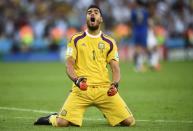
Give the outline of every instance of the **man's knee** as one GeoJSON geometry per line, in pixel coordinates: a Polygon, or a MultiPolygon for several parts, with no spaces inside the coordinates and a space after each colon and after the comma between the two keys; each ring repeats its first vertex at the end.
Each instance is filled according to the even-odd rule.
{"type": "Polygon", "coordinates": [[[124,120],[119,124],[126,126],[131,126],[135,125],[135,121],[134,117],[128,117],[128,118],[124,120]]]}
{"type": "Polygon", "coordinates": [[[66,127],[70,125],[70,122],[66,120],[61,118],[57,118],[57,119],[56,123],[57,121],[57,126],[60,127],[66,127]]]}

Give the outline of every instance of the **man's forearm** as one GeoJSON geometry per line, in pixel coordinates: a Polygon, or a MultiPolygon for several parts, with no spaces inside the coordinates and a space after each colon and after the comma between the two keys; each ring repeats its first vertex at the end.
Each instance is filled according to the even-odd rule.
{"type": "Polygon", "coordinates": [[[112,81],[115,82],[119,82],[120,80],[120,70],[119,65],[117,61],[112,60],[110,64],[111,65],[112,75],[112,81]]]}
{"type": "Polygon", "coordinates": [[[66,66],[66,71],[69,78],[73,81],[77,78],[77,76],[75,72],[74,66],[75,62],[73,58],[71,58],[71,57],[67,59],[66,66]]]}
{"type": "Polygon", "coordinates": [[[120,80],[120,70],[119,69],[116,69],[112,70],[112,81],[115,82],[119,82],[120,80]]]}

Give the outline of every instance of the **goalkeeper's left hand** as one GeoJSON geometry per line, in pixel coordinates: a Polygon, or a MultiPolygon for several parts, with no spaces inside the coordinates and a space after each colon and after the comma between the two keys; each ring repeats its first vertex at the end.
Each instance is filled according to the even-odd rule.
{"type": "Polygon", "coordinates": [[[107,92],[107,95],[110,96],[114,96],[118,91],[118,82],[113,82],[111,85],[111,86],[107,92]]]}
{"type": "Polygon", "coordinates": [[[87,90],[88,85],[87,85],[86,81],[87,83],[87,78],[81,77],[77,78],[75,78],[74,81],[75,85],[81,89],[82,90],[87,90]]]}

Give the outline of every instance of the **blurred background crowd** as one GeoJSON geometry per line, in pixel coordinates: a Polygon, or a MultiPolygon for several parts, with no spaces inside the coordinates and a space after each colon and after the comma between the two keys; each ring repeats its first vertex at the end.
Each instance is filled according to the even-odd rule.
{"type": "MultiPolygon", "coordinates": [[[[44,51],[53,52],[57,52],[66,47],[67,42],[74,33],[84,30],[86,26],[85,23],[85,16],[87,7],[91,4],[94,3],[100,6],[104,20],[104,32],[114,37],[117,41],[120,51],[120,55],[121,59],[131,59],[132,47],[133,43],[132,38],[131,12],[135,5],[135,0],[0,0],[0,54],[3,55],[12,53],[31,52],[39,52],[44,51]]],[[[157,44],[164,47],[163,51],[171,48],[191,48],[193,45],[193,0],[141,0],[141,4],[149,13],[149,18],[151,18],[154,24],[154,28],[157,44]]],[[[164,51],[163,52],[163,58],[164,56],[164,51]]]]}

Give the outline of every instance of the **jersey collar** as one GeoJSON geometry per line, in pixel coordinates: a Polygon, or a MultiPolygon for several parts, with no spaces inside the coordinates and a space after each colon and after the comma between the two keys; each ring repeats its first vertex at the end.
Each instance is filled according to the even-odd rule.
{"type": "Polygon", "coordinates": [[[88,33],[88,30],[84,31],[87,33],[85,34],[92,38],[99,38],[101,36],[102,32],[103,31],[98,32],[100,33],[96,35],[92,35],[88,33]]]}

